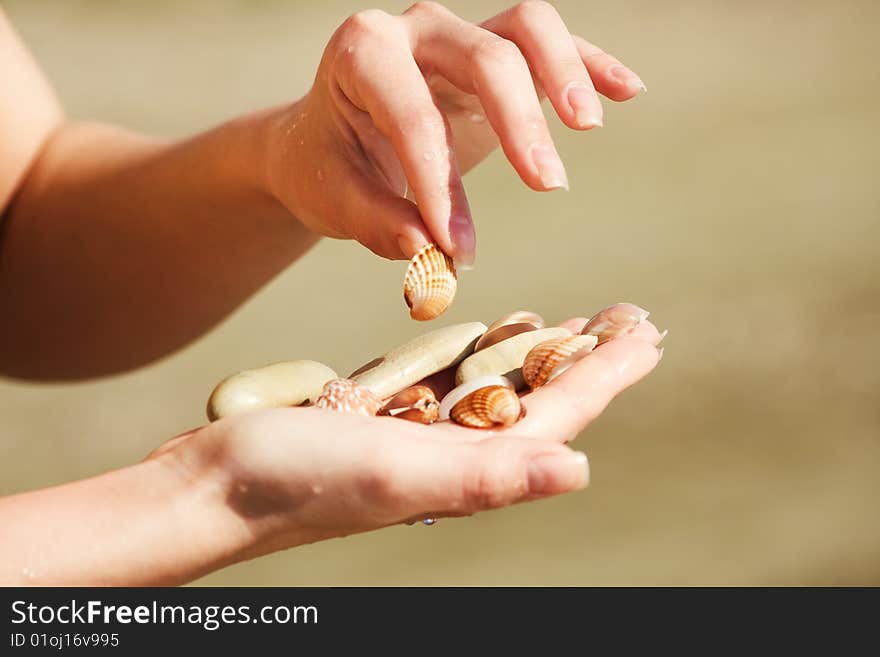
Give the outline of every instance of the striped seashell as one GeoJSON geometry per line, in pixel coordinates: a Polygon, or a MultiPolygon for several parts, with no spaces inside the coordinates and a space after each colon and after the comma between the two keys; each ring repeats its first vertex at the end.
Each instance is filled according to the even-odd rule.
{"type": "Polygon", "coordinates": [[[335,379],[325,384],[322,394],[315,401],[315,406],[321,408],[367,416],[375,416],[382,406],[382,402],[367,388],[350,379],[335,379]]]}
{"type": "Polygon", "coordinates": [[[576,362],[588,354],[597,344],[597,336],[589,335],[575,335],[566,337],[548,340],[537,345],[526,355],[522,370],[524,380],[533,390],[547,383],[563,373],[576,362]]]}
{"type": "Polygon", "coordinates": [[[488,326],[486,332],[475,345],[475,352],[483,349],[521,333],[540,329],[545,327],[544,319],[539,315],[528,311],[516,311],[503,316],[488,326]]]}
{"type": "Polygon", "coordinates": [[[439,404],[432,389],[423,385],[417,385],[406,389],[398,393],[385,403],[379,413],[381,415],[386,415],[424,424],[430,424],[436,421],[439,415],[439,404]]]}
{"type": "Polygon", "coordinates": [[[490,386],[503,386],[514,389],[514,384],[508,377],[499,375],[487,375],[474,378],[457,386],[447,393],[440,402],[439,411],[439,418],[441,421],[450,419],[450,412],[453,407],[466,396],[478,389],[490,386]]]}
{"type": "Polygon", "coordinates": [[[610,340],[628,333],[648,317],[650,312],[630,303],[618,303],[603,309],[588,321],[581,333],[585,335],[593,335],[597,337],[598,346],[610,340]]]}
{"type": "Polygon", "coordinates": [[[516,392],[506,385],[490,385],[478,389],[468,394],[454,405],[450,411],[450,417],[455,423],[472,428],[490,428],[498,426],[507,427],[512,425],[525,415],[525,411],[516,392]]]}
{"type": "Polygon", "coordinates": [[[455,295],[457,284],[455,267],[452,259],[433,244],[428,244],[419,250],[411,259],[404,281],[404,299],[410,309],[410,314],[413,319],[423,321],[434,319],[444,312],[451,303],[455,295]]]}

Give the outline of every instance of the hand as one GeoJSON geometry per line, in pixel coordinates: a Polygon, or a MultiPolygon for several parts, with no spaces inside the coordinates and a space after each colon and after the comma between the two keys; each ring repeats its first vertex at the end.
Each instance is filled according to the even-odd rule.
{"type": "Polygon", "coordinates": [[[596,91],[616,101],[629,99],[645,88],[639,78],[617,60],[569,31],[553,7],[544,1],[528,0],[478,25],[470,24],[434,2],[420,2],[398,17],[376,10],[360,12],[346,20],[329,41],[309,95],[274,118],[277,149],[270,167],[271,191],[299,220],[316,233],[337,238],[354,238],[381,256],[394,259],[409,258],[426,242],[435,242],[461,266],[472,265],[475,251],[474,228],[460,176],[489,154],[499,144],[523,181],[536,191],[568,187],[565,169],[557,154],[540,103],[546,94],[562,121],[572,129],[585,130],[602,125],[602,107],[596,91]]]}
{"type": "MultiPolygon", "coordinates": [[[[659,360],[659,334],[650,322],[643,322],[628,336],[605,343],[551,383],[522,397],[527,413],[523,420],[508,429],[490,432],[465,428],[446,422],[428,426],[389,417],[365,417],[311,408],[278,409],[231,417],[170,441],[150,455],[191,473],[199,481],[212,480],[208,489],[215,490],[247,540],[233,561],[302,544],[428,517],[458,516],[584,488],[589,483],[586,456],[564,446],[600,414],[615,396],[650,372],[659,360]]],[[[587,320],[578,317],[562,325],[578,331],[587,320]]]]}

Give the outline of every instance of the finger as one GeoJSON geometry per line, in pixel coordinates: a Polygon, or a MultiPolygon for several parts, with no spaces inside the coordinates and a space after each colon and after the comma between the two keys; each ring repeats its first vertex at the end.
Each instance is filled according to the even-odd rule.
{"type": "Polygon", "coordinates": [[[565,124],[574,129],[588,129],[602,125],[603,117],[602,106],[587,70],[566,26],[555,8],[542,0],[527,0],[481,24],[487,29],[516,43],[525,56],[531,70],[545,91],[559,116],[565,124]]]}
{"type": "Polygon", "coordinates": [[[203,427],[198,427],[170,439],[164,442],[147,455],[144,459],[145,461],[154,459],[173,449],[185,441],[202,428],[203,427]]]}
{"type": "Polygon", "coordinates": [[[553,442],[514,437],[496,437],[473,443],[447,443],[428,440],[400,441],[391,448],[382,451],[382,463],[371,465],[368,460],[364,466],[382,473],[382,483],[371,492],[378,497],[375,504],[393,510],[393,523],[409,518],[467,514],[584,488],[589,480],[588,462],[585,455],[553,442]]]}
{"type": "Polygon", "coordinates": [[[647,90],[641,79],[632,71],[612,56],[604,52],[599,48],[578,36],[572,36],[574,43],[587,69],[596,89],[605,96],[614,101],[625,101],[647,90]]]}
{"type": "MultiPolygon", "coordinates": [[[[660,333],[654,324],[647,320],[643,320],[626,335],[632,338],[640,339],[655,345],[659,344],[668,331],[660,333]]],[[[589,320],[583,317],[577,317],[568,319],[561,323],[559,327],[566,328],[574,333],[580,333],[589,320]]]]}
{"type": "Polygon", "coordinates": [[[416,200],[422,218],[435,242],[461,265],[468,266],[473,262],[475,239],[471,215],[452,148],[452,138],[447,120],[434,101],[429,88],[409,49],[408,38],[397,21],[383,12],[373,10],[359,13],[348,20],[341,31],[337,47],[339,53],[334,64],[340,88],[353,105],[369,113],[379,130],[391,143],[400,161],[416,200]]]}
{"type": "MultiPolygon", "coordinates": [[[[550,383],[523,397],[523,403],[527,411],[525,418],[516,425],[517,434],[557,440],[565,442],[571,440],[603,411],[612,399],[652,371],[659,361],[661,354],[651,341],[637,337],[627,336],[612,340],[600,346],[550,383]]],[[[646,324],[642,331],[646,333],[657,330],[646,324]]]]}
{"type": "Polygon", "coordinates": [[[527,63],[516,44],[487,30],[467,22],[440,6],[432,3],[421,3],[407,12],[406,19],[412,38],[414,55],[420,67],[440,74],[461,90],[478,95],[487,118],[498,137],[506,156],[525,183],[536,190],[548,190],[569,187],[565,170],[553,143],[527,63]]]}
{"type": "Polygon", "coordinates": [[[568,319],[560,323],[560,327],[565,328],[569,330],[573,333],[579,333],[584,327],[589,320],[583,317],[576,317],[574,318],[568,319]]]}

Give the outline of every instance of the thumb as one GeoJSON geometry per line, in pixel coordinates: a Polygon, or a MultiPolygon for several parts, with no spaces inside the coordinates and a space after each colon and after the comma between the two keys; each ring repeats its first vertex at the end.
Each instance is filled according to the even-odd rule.
{"type": "Polygon", "coordinates": [[[473,443],[454,443],[422,440],[410,441],[406,449],[387,452],[393,464],[386,472],[392,473],[391,496],[406,507],[398,510],[397,519],[421,516],[463,515],[581,489],[587,486],[589,479],[589,467],[586,455],[552,441],[510,437],[496,437],[473,443]]]}
{"type": "Polygon", "coordinates": [[[351,183],[343,209],[348,229],[353,238],[378,255],[390,259],[410,259],[422,246],[435,241],[423,222],[417,206],[411,201],[396,194],[377,175],[354,169],[347,178],[351,183]]]}

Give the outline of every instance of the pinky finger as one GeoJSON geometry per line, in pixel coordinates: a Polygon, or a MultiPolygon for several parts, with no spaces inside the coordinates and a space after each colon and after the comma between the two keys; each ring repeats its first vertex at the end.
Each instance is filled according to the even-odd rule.
{"type": "Polygon", "coordinates": [[[641,78],[614,57],[606,53],[598,47],[576,35],[572,37],[582,59],[597,91],[608,98],[615,101],[623,101],[628,100],[647,90],[641,78]]]}

